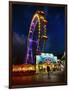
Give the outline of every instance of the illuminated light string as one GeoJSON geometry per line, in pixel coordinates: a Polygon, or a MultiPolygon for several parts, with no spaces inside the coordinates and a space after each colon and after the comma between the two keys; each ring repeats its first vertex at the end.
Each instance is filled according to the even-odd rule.
{"type": "MultiPolygon", "coordinates": [[[[26,63],[28,63],[30,53],[29,55],[29,53],[31,48],[31,59],[32,61],[30,62],[33,62],[33,57],[32,50],[33,36],[35,29],[35,28],[38,22],[38,39],[37,50],[39,50],[40,45],[39,47],[40,39],[41,35],[40,37],[41,25],[41,19],[44,23],[45,22],[47,21],[43,18],[45,17],[39,14],[40,13],[35,13],[33,17],[31,22],[28,36],[27,47],[28,49],[27,50],[26,63]],[[36,22],[35,23],[35,21],[36,21],[36,22]]],[[[46,25],[44,25],[44,32],[45,34],[43,35],[46,35],[46,25]]],[[[43,11],[43,13],[44,13],[44,12],[43,11]]]]}
{"type": "MultiPolygon", "coordinates": [[[[35,18],[37,17],[39,23],[39,30],[40,30],[40,20],[38,14],[35,14],[31,22],[30,29],[29,31],[31,31],[29,32],[28,39],[29,39],[30,36],[30,32],[32,33],[33,32],[31,27],[32,27],[32,23],[34,25],[33,21],[35,20],[35,18]]],[[[27,42],[28,44],[27,44],[27,48],[29,46],[29,41],[27,42]]],[[[29,55],[27,54],[27,59],[28,59],[29,55]]],[[[26,60],[26,63],[27,63],[27,60],[26,60]]],[[[27,52],[29,52],[28,50],[27,52]]],[[[37,22],[36,23],[37,23],[37,22]]],[[[36,25],[36,24],[35,25],[36,25]]],[[[34,26],[35,27],[35,26],[34,26]]],[[[33,36],[33,35],[32,36],[33,36]]]]}
{"type": "Polygon", "coordinates": [[[44,25],[44,33],[43,37],[45,38],[44,40],[43,47],[42,51],[44,51],[45,45],[46,43],[46,37],[47,39],[46,34],[46,25],[44,25]]]}

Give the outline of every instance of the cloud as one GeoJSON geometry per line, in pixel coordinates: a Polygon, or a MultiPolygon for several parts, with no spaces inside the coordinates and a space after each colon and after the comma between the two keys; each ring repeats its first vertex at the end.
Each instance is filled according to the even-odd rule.
{"type": "Polygon", "coordinates": [[[27,39],[27,37],[22,34],[20,36],[18,33],[14,32],[13,35],[13,45],[24,45],[26,43],[27,39]]]}

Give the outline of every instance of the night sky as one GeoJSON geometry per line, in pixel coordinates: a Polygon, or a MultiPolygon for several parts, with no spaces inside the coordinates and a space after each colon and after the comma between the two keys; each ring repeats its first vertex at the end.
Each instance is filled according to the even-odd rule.
{"type": "Polygon", "coordinates": [[[65,13],[64,15],[65,11],[65,8],[63,7],[59,7],[45,6],[41,6],[25,5],[13,4],[12,11],[12,23],[13,39],[13,63],[16,64],[24,63],[26,61],[24,61],[26,56],[27,46],[27,40],[30,24],[30,23],[34,14],[37,10],[41,10],[45,12],[46,15],[45,15],[48,22],[47,27],[47,33],[48,39],[46,43],[46,47],[45,49],[48,54],[49,52],[54,54],[57,55],[63,54],[65,47],[64,49],[65,45],[64,47],[65,37],[65,13]]]}

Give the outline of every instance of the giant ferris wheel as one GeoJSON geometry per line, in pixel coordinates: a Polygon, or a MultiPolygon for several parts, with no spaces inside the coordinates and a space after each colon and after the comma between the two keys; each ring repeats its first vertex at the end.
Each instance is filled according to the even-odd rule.
{"type": "Polygon", "coordinates": [[[47,29],[46,31],[47,22],[49,21],[46,20],[45,13],[42,11],[36,11],[33,17],[30,25],[28,37],[27,44],[27,51],[26,60],[26,64],[34,64],[35,62],[34,57],[35,59],[35,55],[40,54],[42,52],[44,52],[44,50],[46,43],[46,39],[48,38],[46,34],[47,29]]]}

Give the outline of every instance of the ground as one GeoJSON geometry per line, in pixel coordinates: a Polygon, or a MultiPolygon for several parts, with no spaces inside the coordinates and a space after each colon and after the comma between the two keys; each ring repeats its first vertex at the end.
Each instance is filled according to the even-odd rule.
{"type": "Polygon", "coordinates": [[[32,75],[28,75],[18,76],[19,75],[15,76],[12,76],[12,87],[19,87],[19,84],[21,86],[22,84],[22,87],[28,86],[32,86],[43,85],[56,85],[61,84],[59,85],[64,84],[66,84],[65,79],[65,73],[60,71],[55,71],[57,72],[51,72],[49,76],[48,75],[47,73],[41,73],[32,75]]]}

